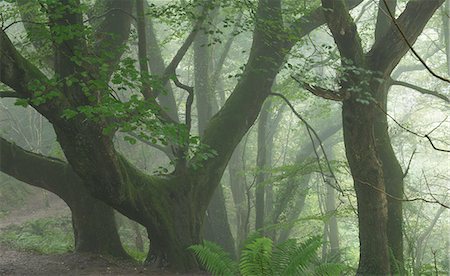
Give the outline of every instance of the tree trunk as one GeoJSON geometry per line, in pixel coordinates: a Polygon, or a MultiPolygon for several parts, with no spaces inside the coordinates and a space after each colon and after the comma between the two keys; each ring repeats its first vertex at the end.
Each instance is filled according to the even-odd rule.
{"type": "MultiPolygon", "coordinates": [[[[198,32],[193,44],[194,52],[195,80],[195,87],[194,87],[197,111],[198,119],[198,128],[199,136],[202,136],[208,122],[215,111],[213,108],[214,96],[210,80],[209,72],[211,68],[210,63],[211,58],[209,42],[209,36],[207,33],[208,25],[204,23],[204,28],[198,32]]],[[[218,185],[213,195],[210,203],[208,207],[204,223],[204,238],[220,245],[233,257],[235,256],[235,250],[234,239],[231,233],[222,186],[218,185]]]]}
{"type": "Polygon", "coordinates": [[[257,142],[258,142],[257,149],[257,173],[256,177],[255,200],[255,211],[256,215],[255,222],[255,230],[259,231],[263,234],[264,233],[263,229],[265,222],[265,207],[266,203],[265,198],[265,190],[266,192],[265,182],[267,179],[267,172],[264,171],[269,168],[271,161],[267,159],[269,156],[267,147],[273,145],[269,145],[270,141],[268,141],[268,134],[269,110],[271,106],[271,101],[267,100],[263,106],[260,116],[259,115],[257,142]]]}
{"type": "MultiPolygon", "coordinates": [[[[340,262],[340,256],[339,235],[339,231],[336,214],[332,214],[328,221],[326,223],[326,230],[330,246],[329,253],[328,251],[325,257],[333,262],[340,262]]],[[[335,188],[331,187],[336,185],[336,181],[330,177],[326,180],[328,180],[330,185],[326,185],[326,192],[327,190],[326,198],[326,212],[331,213],[336,211],[336,195],[335,188]]],[[[330,155],[327,156],[331,159],[330,155]]]]}
{"type": "Polygon", "coordinates": [[[5,173],[17,179],[33,186],[39,187],[54,193],[64,200],[71,210],[74,234],[75,246],[75,251],[80,252],[85,252],[98,253],[120,257],[130,258],[122,246],[116,227],[113,209],[91,196],[83,186],[80,179],[73,171],[68,164],[60,160],[43,156],[24,150],[16,145],[9,142],[0,137],[0,170],[5,173]]]}
{"type": "Polygon", "coordinates": [[[69,205],[72,212],[72,219],[75,238],[75,250],[78,252],[87,252],[111,255],[117,257],[129,257],[123,248],[117,230],[113,209],[102,202],[92,198],[91,196],[80,196],[80,198],[69,205]]]}
{"type": "Polygon", "coordinates": [[[205,217],[204,226],[204,239],[215,242],[223,247],[227,253],[228,252],[234,259],[235,255],[235,243],[230,229],[223,191],[223,188],[219,185],[215,192],[211,201],[208,207],[207,213],[205,217]]]}
{"type": "Polygon", "coordinates": [[[238,253],[243,246],[244,242],[247,237],[249,230],[248,215],[248,211],[246,198],[247,196],[245,175],[243,169],[244,169],[243,162],[243,146],[241,142],[236,148],[230,160],[228,167],[230,178],[230,186],[232,194],[234,204],[236,211],[236,246],[238,253]]]}
{"type": "Polygon", "coordinates": [[[377,153],[374,135],[375,113],[375,107],[373,103],[367,104],[360,103],[355,99],[350,99],[343,102],[343,118],[344,140],[346,150],[346,154],[350,167],[354,183],[357,199],[359,230],[360,250],[360,258],[357,275],[388,275],[390,270],[388,247],[388,241],[386,232],[387,226],[387,203],[384,186],[382,165],[377,153]]]}
{"type": "Polygon", "coordinates": [[[402,203],[404,187],[403,178],[404,178],[402,169],[395,155],[388,132],[388,125],[386,113],[387,109],[387,96],[389,87],[386,81],[379,89],[377,93],[377,101],[382,110],[377,109],[375,114],[374,137],[375,135],[376,148],[382,163],[385,189],[387,195],[388,211],[387,234],[391,256],[393,257],[391,269],[393,273],[404,273],[403,254],[403,218],[402,203]]]}

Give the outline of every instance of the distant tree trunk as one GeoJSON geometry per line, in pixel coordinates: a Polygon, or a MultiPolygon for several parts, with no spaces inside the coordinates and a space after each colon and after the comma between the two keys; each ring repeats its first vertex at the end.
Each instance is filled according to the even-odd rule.
{"type": "Polygon", "coordinates": [[[0,137],[0,170],[5,173],[17,179],[33,186],[42,188],[54,193],[64,200],[71,210],[74,234],[75,246],[75,251],[80,252],[87,252],[104,254],[119,257],[130,258],[122,247],[115,223],[114,213],[112,208],[92,197],[83,186],[80,179],[72,170],[68,164],[60,160],[46,157],[27,151],[0,137]]]}
{"type": "MultiPolygon", "coordinates": [[[[331,260],[334,262],[340,262],[339,232],[336,214],[332,214],[328,220],[325,225],[326,232],[329,242],[330,246],[330,250],[326,253],[326,258],[331,260]]],[[[327,177],[328,185],[326,185],[326,199],[325,203],[326,207],[326,213],[331,213],[336,211],[336,194],[335,187],[337,183],[335,179],[331,177],[327,177]]],[[[327,147],[328,149],[327,153],[329,160],[334,160],[333,156],[332,147],[327,147]]]]}
{"type": "MultiPolygon", "coordinates": [[[[294,196],[300,193],[295,205],[296,206],[289,211],[287,215],[287,222],[297,219],[303,209],[304,201],[306,196],[309,191],[309,181],[312,175],[308,173],[307,175],[304,175],[299,178],[295,175],[289,177],[282,189],[279,189],[276,195],[276,199],[274,203],[274,208],[271,214],[271,220],[272,224],[276,224],[280,222],[279,220],[282,213],[285,212],[289,202],[293,200],[294,196]]],[[[325,142],[342,128],[341,122],[336,120],[327,120],[324,122],[320,122],[319,125],[322,126],[318,129],[318,135],[323,143],[325,142]]],[[[310,140],[306,138],[301,144],[295,158],[295,164],[300,167],[304,164],[305,160],[313,154],[314,150],[318,150],[318,148],[314,149],[310,140]]],[[[281,230],[279,237],[280,241],[287,239],[293,227],[291,224],[281,230]]],[[[335,142],[333,144],[328,146],[332,147],[335,142]]],[[[317,146],[318,141],[315,142],[317,146]]]]}
{"type": "Polygon", "coordinates": [[[246,182],[244,173],[243,160],[243,146],[241,142],[236,148],[230,160],[228,167],[230,178],[230,186],[232,194],[234,205],[236,209],[236,246],[238,253],[242,247],[247,236],[249,232],[248,217],[248,211],[246,197],[247,197],[245,184],[246,182]]]}
{"type": "Polygon", "coordinates": [[[311,173],[306,176],[303,176],[297,183],[303,188],[296,192],[298,194],[293,208],[287,211],[286,217],[287,216],[286,220],[287,226],[282,228],[276,242],[282,242],[286,241],[289,237],[294,226],[292,223],[297,219],[304,209],[306,198],[310,190],[308,185],[311,177],[311,173]]]}
{"type": "Polygon", "coordinates": [[[450,0],[446,0],[445,3],[443,15],[443,26],[444,40],[446,52],[447,64],[447,73],[450,74],[450,0]]]}
{"type": "Polygon", "coordinates": [[[441,206],[440,206],[438,210],[436,212],[433,219],[430,224],[420,235],[417,239],[415,246],[415,252],[416,252],[414,257],[415,261],[415,264],[413,268],[413,272],[415,276],[420,274],[420,269],[422,265],[424,253],[426,245],[427,240],[432,232],[435,226],[442,214],[446,209],[445,207],[441,206]]]}
{"type": "MultiPolygon", "coordinates": [[[[271,161],[268,160],[269,156],[267,147],[272,145],[268,145],[267,141],[268,135],[268,131],[267,131],[270,113],[271,101],[267,99],[261,111],[258,122],[257,145],[257,169],[255,195],[255,211],[256,215],[255,222],[255,230],[260,231],[264,227],[265,217],[265,190],[266,192],[265,182],[267,179],[267,173],[266,171],[270,165],[271,161]]],[[[264,231],[260,232],[263,233],[264,231]]]]}
{"type": "MultiPolygon", "coordinates": [[[[210,61],[211,57],[209,43],[209,37],[207,34],[207,29],[198,32],[193,44],[194,50],[195,83],[194,87],[198,119],[198,131],[200,136],[202,136],[207,124],[214,112],[212,102],[214,97],[210,81],[209,70],[210,72],[210,61]]],[[[224,195],[222,186],[220,184],[216,189],[207,210],[204,223],[204,238],[219,244],[232,256],[235,257],[235,248],[234,241],[229,224],[224,195]]],[[[204,24],[205,28],[208,26],[204,24]]]]}

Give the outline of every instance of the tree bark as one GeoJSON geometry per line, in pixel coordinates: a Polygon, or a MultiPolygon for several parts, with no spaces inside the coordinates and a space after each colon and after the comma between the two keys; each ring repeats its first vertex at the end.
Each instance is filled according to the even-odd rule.
{"type": "Polygon", "coordinates": [[[402,201],[404,193],[403,172],[394,152],[388,130],[389,128],[386,114],[387,106],[387,97],[389,85],[383,83],[377,92],[377,100],[382,110],[377,110],[375,115],[374,134],[377,149],[382,165],[384,180],[385,190],[387,194],[388,212],[387,230],[388,242],[392,259],[392,272],[404,274],[403,241],[403,218],[402,201]]]}

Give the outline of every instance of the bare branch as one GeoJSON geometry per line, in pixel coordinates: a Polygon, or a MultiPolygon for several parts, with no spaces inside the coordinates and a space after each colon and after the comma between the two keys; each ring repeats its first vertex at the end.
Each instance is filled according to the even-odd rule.
{"type": "Polygon", "coordinates": [[[391,79],[390,82],[391,85],[403,86],[417,91],[423,94],[430,95],[441,99],[448,103],[450,103],[450,99],[446,96],[437,92],[420,87],[413,84],[408,83],[391,79]]]}
{"type": "Polygon", "coordinates": [[[404,179],[407,175],[409,171],[413,158],[416,152],[416,150],[415,148],[411,155],[410,160],[409,158],[408,164],[406,168],[404,174],[403,172],[403,177],[404,179]]]}
{"type": "MultiPolygon", "coordinates": [[[[201,27],[207,16],[206,16],[209,10],[207,7],[203,7],[200,15],[192,30],[183,43],[181,47],[180,47],[175,55],[164,71],[164,72],[161,78],[162,86],[165,86],[171,77],[171,76],[175,75],[175,71],[179,64],[182,60],[193,42],[197,34],[201,29],[201,27]]],[[[155,91],[155,96],[158,96],[159,91],[155,91]]],[[[204,4],[207,5],[211,3],[211,1],[208,1],[204,4]]]]}
{"type": "Polygon", "coordinates": [[[376,104],[378,108],[396,124],[401,128],[406,131],[418,137],[422,138],[426,138],[434,149],[438,151],[449,153],[450,153],[450,150],[439,148],[434,145],[434,143],[429,135],[429,133],[424,135],[422,134],[420,134],[406,127],[399,122],[392,116],[385,111],[379,104],[376,104]]]}
{"type": "Polygon", "coordinates": [[[126,134],[145,144],[154,148],[164,153],[170,160],[174,160],[174,156],[171,150],[167,147],[162,146],[157,144],[152,143],[147,140],[142,138],[141,136],[133,132],[127,132],[126,134]]]}
{"type": "Polygon", "coordinates": [[[340,186],[339,186],[337,178],[335,176],[324,148],[321,140],[319,136],[312,126],[297,112],[292,104],[283,94],[271,92],[269,95],[280,97],[289,106],[291,110],[296,116],[299,119],[304,123],[306,127],[312,143],[313,147],[321,173],[324,178],[324,183],[325,183],[341,193],[344,194],[344,192],[340,186]],[[330,182],[325,179],[325,174],[323,173],[322,166],[320,162],[320,158],[315,146],[314,138],[315,138],[319,142],[319,146],[321,150],[332,178],[335,180],[336,185],[332,185],[330,182]]]}

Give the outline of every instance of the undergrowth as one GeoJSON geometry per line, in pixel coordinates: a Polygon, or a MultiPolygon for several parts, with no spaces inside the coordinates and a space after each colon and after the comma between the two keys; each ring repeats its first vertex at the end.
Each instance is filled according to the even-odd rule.
{"type": "Polygon", "coordinates": [[[46,218],[34,220],[20,225],[12,225],[3,230],[0,234],[0,242],[5,243],[15,248],[46,254],[51,254],[64,253],[73,250],[74,241],[72,231],[72,225],[70,217],[64,216],[66,217],[52,218],[46,218]]]}

